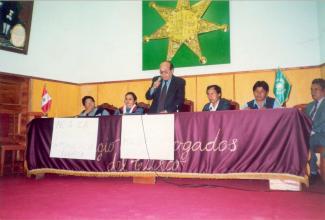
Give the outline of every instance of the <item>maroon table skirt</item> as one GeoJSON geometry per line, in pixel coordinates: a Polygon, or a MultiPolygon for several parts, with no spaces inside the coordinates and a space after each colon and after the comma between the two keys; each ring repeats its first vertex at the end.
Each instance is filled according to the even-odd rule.
{"type": "Polygon", "coordinates": [[[289,179],[307,183],[306,168],[308,160],[308,140],[311,127],[311,123],[304,113],[292,108],[287,109],[265,110],[252,110],[187,113],[175,113],[175,157],[174,161],[120,159],[120,141],[122,116],[105,116],[99,118],[98,138],[96,160],[85,160],[50,158],[50,153],[53,124],[53,118],[45,118],[35,119],[29,124],[28,133],[28,141],[26,155],[26,166],[28,175],[50,173],[84,176],[152,176],[190,178],[219,178],[226,179],[230,178],[251,179],[289,179]]]}

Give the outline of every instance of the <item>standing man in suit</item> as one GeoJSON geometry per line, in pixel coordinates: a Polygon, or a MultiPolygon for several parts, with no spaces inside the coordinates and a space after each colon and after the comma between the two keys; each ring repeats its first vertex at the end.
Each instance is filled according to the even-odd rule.
{"type": "Polygon", "coordinates": [[[211,85],[207,87],[206,92],[207,96],[209,100],[209,103],[205,104],[202,111],[214,111],[229,110],[230,108],[230,104],[228,100],[221,98],[222,93],[221,91],[221,87],[220,87],[217,85],[211,85]]]}
{"type": "MultiPolygon", "coordinates": [[[[311,94],[313,101],[307,105],[306,110],[305,110],[308,115],[312,120],[312,129],[310,138],[309,142],[311,154],[310,166],[311,170],[311,183],[315,182],[318,174],[317,163],[317,158],[315,153],[316,147],[325,147],[325,99],[324,101],[325,95],[325,80],[320,78],[312,80],[311,90],[311,94]]],[[[325,157],[325,154],[320,156],[325,157]]]]}
{"type": "Polygon", "coordinates": [[[171,113],[175,112],[183,105],[185,98],[185,80],[181,78],[177,77],[173,75],[174,69],[173,64],[169,61],[165,61],[160,64],[160,76],[153,77],[151,86],[146,93],[146,100],[153,100],[148,113],[171,113]]]}

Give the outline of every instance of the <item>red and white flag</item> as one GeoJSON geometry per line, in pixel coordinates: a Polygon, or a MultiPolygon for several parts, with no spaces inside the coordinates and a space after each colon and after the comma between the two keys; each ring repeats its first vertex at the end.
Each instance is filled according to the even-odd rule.
{"type": "Polygon", "coordinates": [[[46,113],[50,110],[51,104],[52,101],[50,96],[48,92],[47,91],[45,84],[43,88],[42,97],[41,108],[44,113],[46,113]]]}

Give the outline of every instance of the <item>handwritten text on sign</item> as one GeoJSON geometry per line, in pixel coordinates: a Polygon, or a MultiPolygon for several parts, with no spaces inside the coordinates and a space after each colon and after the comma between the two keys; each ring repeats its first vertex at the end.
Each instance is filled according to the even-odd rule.
{"type": "Polygon", "coordinates": [[[174,160],[174,114],[162,114],[160,115],[128,115],[122,116],[121,150],[121,158],[126,159],[140,159],[163,160],[174,160]]]}
{"type": "Polygon", "coordinates": [[[55,118],[54,121],[52,139],[51,146],[50,157],[59,158],[76,159],[95,160],[96,154],[97,139],[98,129],[98,118],[55,118]]]}

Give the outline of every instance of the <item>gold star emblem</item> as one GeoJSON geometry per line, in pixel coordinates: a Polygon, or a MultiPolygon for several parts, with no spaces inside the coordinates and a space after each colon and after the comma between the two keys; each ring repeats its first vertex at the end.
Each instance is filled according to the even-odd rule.
{"type": "Polygon", "coordinates": [[[152,8],[155,9],[166,23],[155,32],[148,36],[144,36],[144,42],[148,42],[151,40],[168,38],[169,40],[167,58],[170,62],[175,55],[183,43],[195,54],[199,57],[201,63],[204,64],[207,62],[207,58],[202,55],[198,37],[199,34],[204,33],[220,30],[223,30],[225,33],[228,29],[228,24],[216,24],[202,19],[202,17],[208,8],[212,0],[202,0],[195,4],[191,6],[189,0],[178,0],[177,4],[176,9],[165,7],[158,6],[156,3],[152,2],[148,5],[152,8]]]}

